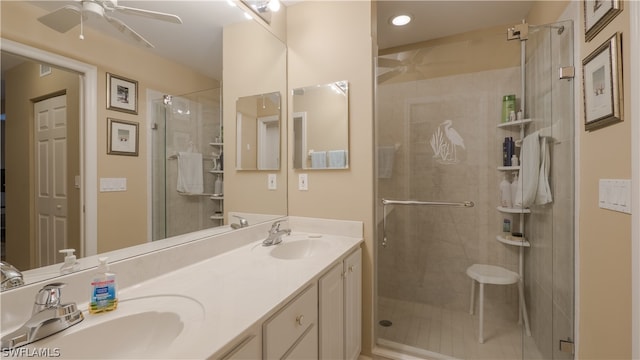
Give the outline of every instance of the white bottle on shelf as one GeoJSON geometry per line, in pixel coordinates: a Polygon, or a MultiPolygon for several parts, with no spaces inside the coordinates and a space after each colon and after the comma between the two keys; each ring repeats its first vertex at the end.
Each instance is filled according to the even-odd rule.
{"type": "Polygon", "coordinates": [[[507,179],[505,174],[502,181],[501,181],[499,186],[500,192],[500,202],[501,206],[507,208],[511,208],[512,206],[511,185],[507,179]]]}
{"type": "Polygon", "coordinates": [[[216,179],[214,183],[214,194],[218,196],[222,196],[223,192],[223,183],[220,175],[217,175],[216,179]]]}
{"type": "Polygon", "coordinates": [[[518,186],[518,173],[516,172],[515,171],[512,183],[510,184],[510,188],[512,203],[514,207],[517,202],[518,198],[517,190],[518,186]]]}

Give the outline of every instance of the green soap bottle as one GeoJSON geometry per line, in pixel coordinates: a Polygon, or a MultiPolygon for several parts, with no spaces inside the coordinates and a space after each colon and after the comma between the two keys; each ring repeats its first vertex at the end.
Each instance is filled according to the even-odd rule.
{"type": "Polygon", "coordinates": [[[107,263],[107,257],[101,257],[99,260],[99,265],[97,275],[92,279],[91,286],[92,290],[91,294],[91,298],[89,306],[89,312],[93,314],[116,309],[118,304],[117,293],[116,275],[109,272],[109,267],[107,263]]]}

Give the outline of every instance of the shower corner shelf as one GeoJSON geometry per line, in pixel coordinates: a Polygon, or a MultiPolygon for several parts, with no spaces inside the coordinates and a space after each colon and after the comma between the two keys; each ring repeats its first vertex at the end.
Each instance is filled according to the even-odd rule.
{"type": "Polygon", "coordinates": [[[224,171],[222,170],[218,170],[213,169],[209,170],[209,173],[216,174],[224,174],[224,171]]]}
{"type": "Polygon", "coordinates": [[[224,144],[220,142],[210,142],[209,145],[212,146],[223,146],[224,144]]]}
{"type": "Polygon", "coordinates": [[[519,166],[498,166],[498,168],[497,169],[501,171],[519,171],[521,167],[519,166]]]}
{"type": "Polygon", "coordinates": [[[531,213],[531,210],[527,208],[508,208],[500,206],[498,206],[497,209],[498,211],[503,213],[520,214],[527,214],[531,213]]]}
{"type": "Polygon", "coordinates": [[[214,220],[224,220],[224,216],[222,215],[214,215],[209,217],[211,218],[209,219],[214,220]]]}
{"type": "Polygon", "coordinates": [[[530,247],[530,243],[524,238],[523,237],[521,241],[517,240],[510,240],[504,237],[504,236],[499,235],[495,238],[500,242],[509,245],[525,247],[530,247]]]}
{"type": "Polygon", "coordinates": [[[523,126],[533,121],[531,120],[533,119],[524,119],[520,120],[512,121],[508,122],[500,123],[496,126],[499,128],[507,128],[514,127],[523,126]]]}
{"type": "Polygon", "coordinates": [[[224,196],[223,195],[215,194],[211,194],[210,199],[213,200],[223,200],[224,198],[224,196]]]}

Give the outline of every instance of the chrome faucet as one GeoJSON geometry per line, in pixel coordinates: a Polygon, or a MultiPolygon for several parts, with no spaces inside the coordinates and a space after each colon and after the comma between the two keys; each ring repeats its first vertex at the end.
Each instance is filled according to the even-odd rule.
{"type": "Polygon", "coordinates": [[[0,291],[7,290],[16,287],[24,285],[23,276],[21,272],[16,268],[10,264],[4,261],[0,261],[1,279],[1,286],[0,291]]]}
{"type": "Polygon", "coordinates": [[[32,343],[36,341],[66,329],[80,322],[84,319],[82,312],[78,309],[76,303],[61,304],[61,288],[66,285],[63,283],[52,283],[45,286],[37,293],[33,309],[32,316],[24,325],[17,330],[1,338],[1,346],[2,350],[15,348],[32,343]]]}
{"type": "Polygon", "coordinates": [[[231,215],[239,219],[239,224],[233,223],[229,226],[231,226],[231,228],[235,229],[247,227],[249,226],[248,220],[245,218],[237,215],[231,215]]]}
{"type": "Polygon", "coordinates": [[[268,237],[263,241],[263,246],[269,246],[276,245],[282,242],[282,235],[286,234],[287,235],[291,235],[291,229],[286,229],[280,230],[280,224],[285,221],[284,219],[276,221],[272,224],[271,228],[268,233],[268,237]]]}

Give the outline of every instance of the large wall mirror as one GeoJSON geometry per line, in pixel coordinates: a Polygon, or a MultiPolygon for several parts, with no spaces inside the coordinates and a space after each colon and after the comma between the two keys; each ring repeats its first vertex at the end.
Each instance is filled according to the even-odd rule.
{"type": "Polygon", "coordinates": [[[241,97],[236,102],[236,143],[237,147],[236,156],[236,170],[280,170],[280,129],[281,97],[279,91],[263,94],[241,97]]]}
{"type": "MultiPolygon", "coordinates": [[[[107,253],[112,261],[161,248],[180,241],[194,240],[218,232],[231,230],[228,224],[237,220],[229,215],[230,211],[257,215],[250,224],[286,215],[286,193],[271,191],[269,201],[261,202],[260,209],[251,208],[262,189],[244,188],[242,194],[228,192],[216,197],[208,194],[218,178],[226,181],[227,171],[232,170],[234,158],[223,160],[228,147],[235,147],[235,133],[223,139],[222,118],[224,96],[222,92],[223,30],[229,26],[255,21],[246,19],[243,7],[233,7],[222,1],[123,1],[122,5],[178,15],[183,25],[129,14],[112,14],[145,38],[153,47],[141,46],[103,19],[93,17],[85,22],[82,34],[79,26],[60,32],[37,20],[68,5],[77,6],[71,1],[0,2],[1,12],[13,15],[2,22],[2,152],[2,259],[17,267],[29,279],[45,280],[58,276],[63,256],[58,250],[67,247],[75,247],[80,263],[77,271],[97,264],[83,261],[86,256],[107,253]],[[36,238],[37,201],[35,181],[37,175],[36,160],[35,103],[65,95],[69,123],[67,144],[58,155],[67,160],[68,169],[57,171],[64,185],[56,189],[68,193],[67,204],[53,209],[65,209],[68,218],[60,242],[43,242],[36,238]],[[206,117],[218,117],[214,127],[203,127],[201,144],[188,144],[187,149],[202,148],[204,192],[195,196],[179,195],[182,203],[177,205],[167,197],[156,202],[152,178],[161,172],[154,172],[152,143],[158,114],[173,112],[174,120],[167,115],[167,121],[199,122],[206,117]],[[201,208],[205,215],[199,218],[201,231],[186,234],[170,239],[151,239],[154,228],[152,210],[160,205],[179,212],[185,204],[201,208]],[[108,119],[120,120],[122,124],[136,124],[140,151],[133,156],[107,154],[108,119]],[[108,109],[106,92],[109,85],[107,74],[122,76],[136,91],[136,112],[108,109]],[[58,57],[93,68],[92,82],[82,81],[82,70],[46,61],[58,57]],[[6,51],[6,39],[17,44],[29,44],[24,51],[6,51]],[[163,104],[163,98],[151,98],[153,93],[174,95],[173,100],[163,104]],[[90,117],[81,112],[90,102],[95,113],[90,117]],[[34,90],[34,81],[47,85],[34,90]],[[86,128],[92,128],[93,135],[88,139],[86,128]],[[218,167],[213,158],[228,165],[218,167]],[[214,95],[205,99],[203,90],[214,95]],[[5,79],[12,83],[5,87],[5,79]]],[[[286,62],[276,76],[270,75],[270,89],[281,89],[286,82],[286,62]]],[[[261,25],[248,27],[247,37],[262,37],[267,30],[261,25]]],[[[275,50],[286,58],[286,47],[280,41],[275,50]]],[[[238,91],[247,94],[258,93],[239,84],[238,91]]],[[[178,161],[168,155],[163,161],[175,167],[178,161]]],[[[248,45],[238,42],[224,46],[239,48],[248,45]]],[[[254,79],[234,79],[229,81],[248,83],[254,79]]],[[[167,182],[177,180],[166,170],[167,182]]],[[[286,190],[285,178],[278,185],[286,190]]],[[[166,191],[176,192],[175,185],[166,191]]]]}
{"type": "Polygon", "coordinates": [[[294,149],[292,149],[293,155],[293,168],[317,170],[330,169],[345,169],[349,167],[349,120],[348,116],[349,92],[347,81],[339,81],[331,83],[292,89],[294,149]]]}

